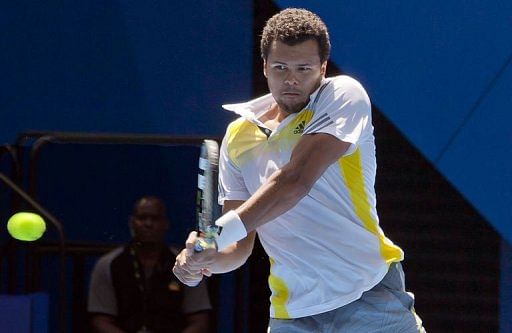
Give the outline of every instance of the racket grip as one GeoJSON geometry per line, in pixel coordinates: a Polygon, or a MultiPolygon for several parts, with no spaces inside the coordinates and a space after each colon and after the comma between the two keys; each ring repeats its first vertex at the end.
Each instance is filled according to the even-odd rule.
{"type": "Polygon", "coordinates": [[[201,252],[206,249],[216,249],[217,247],[214,238],[201,238],[197,239],[194,245],[194,251],[197,252],[201,252]]]}

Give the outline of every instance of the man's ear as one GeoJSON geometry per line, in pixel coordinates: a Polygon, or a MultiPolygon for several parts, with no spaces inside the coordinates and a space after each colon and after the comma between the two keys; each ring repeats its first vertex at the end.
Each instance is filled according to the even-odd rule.
{"type": "Polygon", "coordinates": [[[131,216],[130,216],[128,224],[130,235],[133,239],[135,236],[135,234],[133,226],[134,218],[131,216]]]}
{"type": "Polygon", "coordinates": [[[266,78],[268,77],[267,74],[266,66],[267,64],[265,59],[263,59],[263,73],[266,78]]]}
{"type": "Polygon", "coordinates": [[[327,62],[326,60],[323,64],[322,62],[321,69],[321,75],[325,77],[327,69],[327,62]]]}

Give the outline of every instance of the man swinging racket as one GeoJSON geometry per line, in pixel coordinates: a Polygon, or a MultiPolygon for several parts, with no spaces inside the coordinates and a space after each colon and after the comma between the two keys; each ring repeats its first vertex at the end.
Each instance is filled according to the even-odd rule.
{"type": "Polygon", "coordinates": [[[305,9],[284,9],[268,20],[262,34],[261,47],[263,70],[271,93],[242,104],[224,105],[225,109],[236,112],[240,117],[228,126],[220,151],[219,162],[219,201],[223,206],[224,215],[214,222],[219,228],[214,240],[216,247],[197,252],[193,247],[201,236],[194,232],[189,235],[185,249],[178,256],[172,272],[186,285],[196,285],[206,275],[231,271],[242,265],[251,253],[257,232],[271,263],[269,285],[272,292],[269,329],[270,333],[293,332],[425,332],[420,319],[415,313],[413,295],[405,291],[404,276],[400,263],[403,259],[403,251],[385,236],[378,223],[374,185],[376,162],[370,101],[363,87],[355,80],[347,76],[324,78],[331,45],[326,26],[318,16],[305,9]]]}

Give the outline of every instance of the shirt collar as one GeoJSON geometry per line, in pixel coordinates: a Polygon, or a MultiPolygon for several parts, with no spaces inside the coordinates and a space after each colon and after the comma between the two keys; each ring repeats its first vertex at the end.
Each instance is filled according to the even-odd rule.
{"type": "Polygon", "coordinates": [[[273,97],[270,93],[265,95],[244,103],[230,104],[225,104],[221,106],[228,111],[236,112],[235,113],[249,120],[254,121],[258,119],[261,114],[270,108],[273,103],[276,103],[273,97]]]}
{"type": "MultiPolygon", "coordinates": [[[[267,111],[275,101],[275,100],[270,93],[265,95],[249,101],[248,102],[232,104],[226,104],[221,106],[226,110],[231,111],[251,121],[257,121],[261,114],[267,111]]],[[[315,99],[320,89],[320,87],[328,81],[328,79],[324,78],[321,83],[319,87],[310,95],[308,106],[315,99]]]]}

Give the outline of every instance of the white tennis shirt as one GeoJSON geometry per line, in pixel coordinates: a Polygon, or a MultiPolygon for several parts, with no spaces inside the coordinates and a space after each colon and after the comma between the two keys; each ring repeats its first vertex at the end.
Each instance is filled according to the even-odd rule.
{"type": "Polygon", "coordinates": [[[285,118],[272,133],[257,119],[269,109],[274,100],[270,94],[242,104],[223,105],[225,109],[233,111],[242,116],[228,126],[220,151],[219,200],[220,205],[226,200],[246,200],[277,170],[289,162],[292,150],[302,135],[317,133],[327,133],[352,144],[346,154],[328,168],[316,182],[310,191],[295,207],[257,229],[260,240],[270,258],[271,266],[268,282],[272,293],[270,315],[274,318],[297,318],[325,312],[345,305],[359,298],[363,292],[372,288],[385,276],[390,263],[403,260],[403,252],[385,236],[378,223],[374,185],[376,169],[375,150],[370,101],[363,87],[355,80],[345,75],[325,79],[317,90],[311,95],[309,104],[301,111],[285,118]]]}

